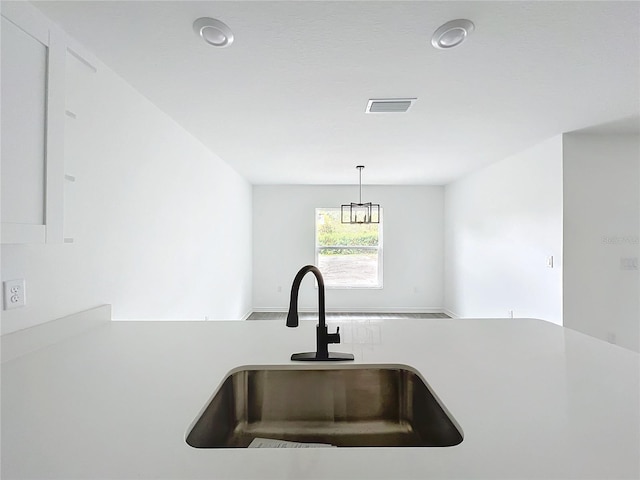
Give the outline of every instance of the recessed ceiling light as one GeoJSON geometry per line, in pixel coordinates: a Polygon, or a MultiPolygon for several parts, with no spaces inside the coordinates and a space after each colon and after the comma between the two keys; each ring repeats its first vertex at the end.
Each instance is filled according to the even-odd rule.
{"type": "Polygon", "coordinates": [[[460,45],[475,28],[474,24],[470,20],[462,19],[458,19],[447,22],[436,30],[432,37],[431,44],[438,49],[448,49],[460,45]]]}
{"type": "Polygon", "coordinates": [[[224,23],[217,19],[206,17],[200,17],[193,24],[193,29],[206,43],[215,47],[221,48],[229,46],[234,40],[233,34],[230,28],[224,23]]]}

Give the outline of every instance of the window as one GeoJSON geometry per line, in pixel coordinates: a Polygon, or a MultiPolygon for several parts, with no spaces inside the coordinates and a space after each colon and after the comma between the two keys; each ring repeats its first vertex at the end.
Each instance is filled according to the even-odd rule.
{"type": "Polygon", "coordinates": [[[339,208],[317,208],[316,213],[316,264],[322,273],[326,287],[342,288],[382,288],[383,284],[382,279],[382,214],[379,224],[341,224],[339,208]]]}

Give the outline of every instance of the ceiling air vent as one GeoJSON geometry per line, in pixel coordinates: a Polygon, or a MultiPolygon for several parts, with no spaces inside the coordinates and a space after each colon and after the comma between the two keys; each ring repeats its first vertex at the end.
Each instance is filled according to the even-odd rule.
{"type": "Polygon", "coordinates": [[[370,99],[367,104],[366,113],[402,113],[407,111],[418,98],[395,98],[393,99],[370,99]]]}

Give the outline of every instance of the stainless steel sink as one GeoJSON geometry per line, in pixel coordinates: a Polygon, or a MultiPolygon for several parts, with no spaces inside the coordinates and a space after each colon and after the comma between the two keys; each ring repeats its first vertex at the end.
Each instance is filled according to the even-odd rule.
{"type": "Polygon", "coordinates": [[[198,448],[247,447],[255,437],[307,443],[323,443],[341,447],[432,447],[458,445],[463,439],[461,432],[450,415],[415,370],[405,366],[366,366],[351,365],[338,367],[320,366],[316,368],[246,367],[231,372],[195,421],[186,438],[188,445],[198,448]]]}

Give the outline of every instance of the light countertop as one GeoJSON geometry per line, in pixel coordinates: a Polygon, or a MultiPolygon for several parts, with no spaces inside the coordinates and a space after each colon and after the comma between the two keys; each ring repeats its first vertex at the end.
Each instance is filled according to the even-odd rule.
{"type": "Polygon", "coordinates": [[[354,353],[359,364],[405,364],[418,370],[461,427],[465,440],[455,447],[433,448],[234,449],[195,449],[184,443],[187,429],[230,370],[243,365],[280,365],[306,367],[288,360],[291,353],[315,349],[315,322],[303,321],[298,329],[286,329],[284,322],[266,321],[224,322],[110,322],[2,364],[2,478],[119,479],[139,478],[284,479],[366,479],[591,478],[595,479],[640,478],[640,355],[544,321],[526,319],[502,320],[423,319],[329,323],[331,332],[340,324],[343,342],[329,349],[354,353]]]}

